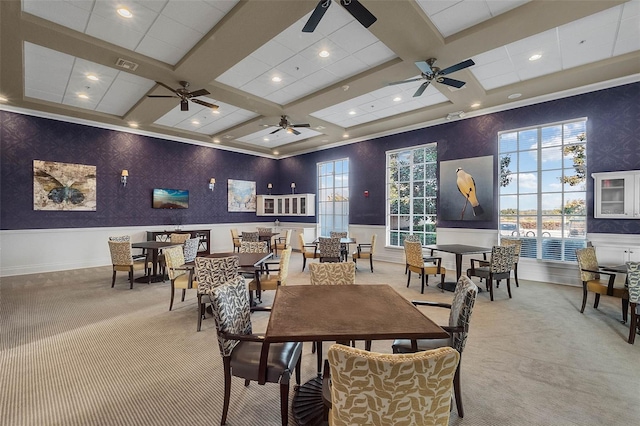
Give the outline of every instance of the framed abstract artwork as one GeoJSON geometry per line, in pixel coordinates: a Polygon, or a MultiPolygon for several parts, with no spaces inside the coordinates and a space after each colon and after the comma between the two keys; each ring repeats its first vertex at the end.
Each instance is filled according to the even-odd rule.
{"type": "Polygon", "coordinates": [[[493,202],[494,192],[493,183],[494,177],[493,156],[488,156],[447,161],[440,162],[440,190],[439,217],[444,220],[483,221],[492,220],[494,207],[493,202]]]}
{"type": "Polygon", "coordinates": [[[228,179],[228,212],[256,212],[256,182],[252,181],[247,181],[228,179]]]}
{"type": "Polygon", "coordinates": [[[34,210],[83,211],[96,211],[96,166],[35,160],[33,160],[33,172],[34,180],[33,184],[34,204],[34,210]]]}

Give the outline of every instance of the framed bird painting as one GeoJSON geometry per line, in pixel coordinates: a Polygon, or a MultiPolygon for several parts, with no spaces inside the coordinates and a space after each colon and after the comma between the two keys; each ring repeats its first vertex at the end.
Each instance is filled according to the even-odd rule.
{"type": "Polygon", "coordinates": [[[55,162],[39,160],[33,160],[34,188],[34,210],[81,211],[96,211],[96,166],[55,162]]]}
{"type": "Polygon", "coordinates": [[[494,190],[493,185],[494,175],[493,156],[488,156],[446,161],[440,162],[440,198],[439,211],[441,219],[454,221],[458,220],[469,221],[489,221],[493,219],[494,199],[494,190]]]}

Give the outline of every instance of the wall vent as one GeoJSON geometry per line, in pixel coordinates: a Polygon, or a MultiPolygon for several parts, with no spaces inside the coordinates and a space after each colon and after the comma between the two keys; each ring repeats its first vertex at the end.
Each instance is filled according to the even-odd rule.
{"type": "Polygon", "coordinates": [[[126,60],[122,58],[118,58],[116,62],[116,66],[132,71],[136,70],[138,66],[138,64],[131,61],[126,60]]]}

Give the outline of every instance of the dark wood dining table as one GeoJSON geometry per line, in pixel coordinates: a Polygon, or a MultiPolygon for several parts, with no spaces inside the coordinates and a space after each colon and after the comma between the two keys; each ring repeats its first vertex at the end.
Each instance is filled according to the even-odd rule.
{"type": "Polygon", "coordinates": [[[262,232],[264,233],[259,233],[259,241],[266,241],[269,251],[271,251],[271,242],[273,237],[279,235],[279,233],[277,232],[262,232]]]}
{"type": "MultiPolygon", "coordinates": [[[[132,243],[131,246],[133,248],[139,248],[145,250],[151,251],[152,270],[152,274],[150,278],[150,282],[158,282],[163,281],[164,278],[162,274],[158,274],[158,263],[159,253],[162,249],[174,246],[182,245],[166,241],[141,241],[143,242],[132,243]]],[[[136,282],[147,282],[149,278],[147,277],[140,277],[135,279],[136,282]]]]}
{"type": "MultiPolygon", "coordinates": [[[[449,338],[448,333],[422,313],[389,285],[363,285],[329,286],[293,285],[277,287],[265,336],[265,342],[270,343],[296,341],[300,342],[311,341],[391,340],[397,338],[413,339],[428,338],[449,338]]],[[[293,413],[298,425],[315,425],[322,421],[324,402],[322,395],[322,378],[315,377],[298,388],[292,404],[293,413]]],[[[264,381],[266,371],[262,371],[260,380],[264,381]]]]}
{"type": "MultiPolygon", "coordinates": [[[[433,256],[434,251],[437,251],[455,254],[456,270],[456,282],[444,282],[444,290],[453,292],[462,273],[462,255],[479,254],[483,254],[483,257],[486,261],[486,254],[491,252],[493,248],[456,244],[436,244],[434,245],[427,245],[422,247],[431,250],[431,256],[433,256]]],[[[437,287],[441,287],[439,283],[437,287]]],[[[478,291],[481,291],[480,287],[478,291]]]]}

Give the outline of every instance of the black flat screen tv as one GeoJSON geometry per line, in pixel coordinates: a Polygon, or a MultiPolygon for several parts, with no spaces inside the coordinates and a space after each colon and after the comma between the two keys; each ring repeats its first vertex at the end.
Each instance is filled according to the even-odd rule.
{"type": "Polygon", "coordinates": [[[189,191],[185,190],[161,188],[153,189],[152,207],[158,209],[187,209],[189,204],[189,191]]]}

